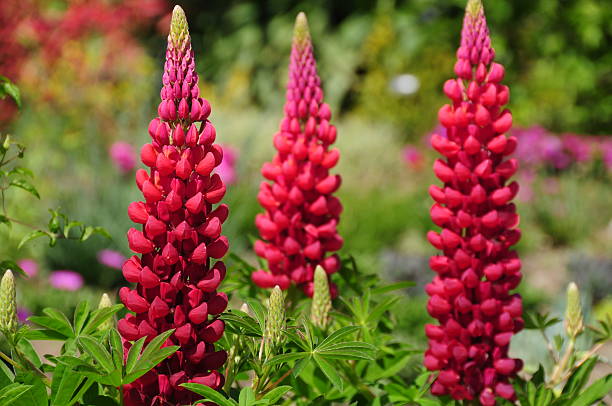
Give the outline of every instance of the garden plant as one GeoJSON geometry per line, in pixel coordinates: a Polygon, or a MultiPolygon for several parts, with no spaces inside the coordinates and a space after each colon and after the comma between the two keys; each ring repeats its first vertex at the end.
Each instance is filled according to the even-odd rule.
{"type": "MultiPolygon", "coordinates": [[[[222,172],[232,153],[209,119],[214,106],[195,68],[200,49],[191,38],[186,14],[179,5],[172,10],[157,115],[148,124],[149,141],[139,149],[143,167],[134,172],[139,199],[128,204],[127,215],[134,224],[127,232],[127,244],[133,255],[127,259],[112,251],[101,252],[99,260],[121,270],[124,280],[116,294],[104,293],[95,304],[83,299],[70,314],[50,306],[23,321],[18,318],[18,284],[34,274],[21,262],[0,260],[0,406],[183,406],[196,404],[226,406],[285,405],[463,405],[584,406],[608,404],[612,386],[612,374],[594,375],[595,368],[608,362],[599,351],[612,340],[612,318],[607,314],[595,321],[585,308],[578,284],[567,284],[563,318],[536,311],[517,293],[524,275],[516,246],[522,238],[515,200],[519,199],[518,153],[526,136],[512,131],[513,115],[507,108],[512,86],[496,56],[481,0],[467,0],[453,77],[440,90],[451,100],[438,110],[439,125],[428,141],[441,157],[432,164],[436,181],[415,185],[429,192],[432,230],[423,236],[437,251],[419,272],[425,276],[428,300],[417,305],[431,317],[417,334],[427,340],[427,348],[397,333],[406,309],[405,292],[417,283],[407,281],[390,282],[362,262],[359,252],[343,252],[341,183],[352,175],[337,170],[343,151],[332,145],[344,135],[336,129],[315,60],[317,39],[311,33],[306,15],[300,12],[295,20],[282,118],[275,134],[267,137],[275,152],[261,168],[260,190],[252,192],[261,207],[251,220],[258,233],[244,258],[233,251],[224,230],[232,223],[232,205],[225,195],[233,179],[222,172]],[[524,329],[546,354],[535,364],[522,359],[513,343],[524,329]],[[55,351],[41,352],[41,343],[56,342],[55,351]]],[[[4,132],[0,141],[0,223],[9,228],[18,225],[32,229],[20,240],[19,248],[46,236],[50,248],[72,239],[84,244],[93,235],[110,238],[106,229],[72,220],[61,209],[52,209],[48,227],[34,226],[10,214],[9,196],[20,190],[41,198],[32,181],[34,173],[20,164],[27,149],[4,132]]],[[[115,144],[112,153],[124,175],[133,169],[129,145],[115,144]]],[[[0,96],[21,105],[20,89],[7,78],[0,76],[0,96]]],[[[567,158],[576,150],[566,138],[567,158]]],[[[550,164],[560,171],[559,158],[550,164]]],[[[369,150],[358,152],[369,160],[369,150]]]]}

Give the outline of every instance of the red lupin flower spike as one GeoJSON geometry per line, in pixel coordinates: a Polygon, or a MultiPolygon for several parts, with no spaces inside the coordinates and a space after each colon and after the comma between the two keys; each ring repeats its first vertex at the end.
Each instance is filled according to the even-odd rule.
{"type": "Polygon", "coordinates": [[[150,372],[124,388],[126,405],[189,405],[198,398],[179,385],[188,382],[200,383],[216,389],[223,385],[224,378],[218,371],[227,358],[225,351],[215,351],[215,343],[224,333],[224,322],[216,317],[226,309],[228,297],[217,289],[226,272],[222,259],[228,248],[227,238],[221,235],[221,227],[228,214],[227,205],[212,206],[220,202],[225,193],[225,187],[219,176],[211,172],[222,162],[222,148],[215,144],[215,129],[207,119],[211,111],[209,102],[200,97],[198,81],[186,18],[182,9],[177,6],[173,12],[166,56],[158,118],[152,120],[148,129],[153,142],[143,145],[140,158],[151,171],[137,170],[136,183],[145,199],[129,205],[128,211],[129,219],[142,226],[128,230],[129,247],[137,254],[124,263],[123,273],[128,282],[137,283],[134,290],[125,287],[120,290],[120,298],[131,313],[118,322],[118,328],[125,341],[125,346],[130,348],[130,342],[146,336],[148,341],[164,331],[176,329],[164,345],[179,345],[181,349],[150,372]]]}
{"type": "Polygon", "coordinates": [[[512,123],[512,114],[504,107],[509,97],[508,87],[501,84],[505,68],[493,61],[494,56],[481,0],[468,0],[455,70],[458,79],[447,80],[443,91],[452,101],[439,110],[439,119],[447,134],[433,134],[432,146],[444,157],[434,163],[434,173],[445,185],[431,185],[430,194],[435,202],[431,210],[432,221],[442,229],[440,233],[431,231],[426,235],[431,244],[442,252],[430,259],[430,267],[438,274],[425,288],[430,297],[427,307],[429,314],[438,320],[439,325],[426,325],[429,348],[425,355],[424,364],[430,370],[439,372],[431,388],[434,395],[450,395],[453,399],[477,400],[484,406],[496,405],[496,397],[513,400],[516,396],[509,380],[522,368],[522,360],[509,358],[508,351],[511,336],[523,328],[521,296],[510,293],[521,281],[521,263],[516,252],[510,248],[520,239],[519,218],[512,200],[518,191],[518,184],[509,180],[517,169],[516,160],[506,158],[516,149],[516,138],[505,136],[512,123]]]}
{"type": "MultiPolygon", "coordinates": [[[[329,148],[336,140],[336,128],[329,123],[331,116],[329,105],[323,102],[323,93],[317,71],[306,16],[299,12],[296,20],[289,69],[285,108],[285,115],[274,138],[274,146],[278,152],[271,162],[265,163],[262,168],[262,175],[272,183],[262,182],[258,196],[259,201],[266,212],[257,215],[255,222],[262,238],[255,243],[255,253],[267,261],[268,270],[257,270],[252,275],[253,282],[264,288],[272,288],[277,285],[286,290],[292,283],[301,287],[308,296],[312,296],[314,272],[317,265],[321,265],[329,276],[340,268],[339,256],[332,253],[342,248],[343,240],[336,231],[342,206],[339,200],[332,194],[340,187],[341,177],[329,172],[338,162],[339,150],[329,148]]],[[[335,284],[330,284],[332,296],[336,294],[335,284]]]]}

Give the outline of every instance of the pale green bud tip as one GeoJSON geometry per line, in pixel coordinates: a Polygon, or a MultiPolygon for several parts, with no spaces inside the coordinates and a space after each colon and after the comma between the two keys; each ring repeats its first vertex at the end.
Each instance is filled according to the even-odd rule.
{"type": "Polygon", "coordinates": [[[475,18],[482,13],[483,13],[483,7],[482,0],[468,0],[468,2],[466,8],[466,14],[468,14],[472,17],[475,18]]]}
{"type": "Polygon", "coordinates": [[[568,285],[567,292],[567,297],[566,318],[565,322],[567,331],[570,336],[577,336],[584,328],[579,288],[577,286],[573,281],[568,285]]]}
{"type": "Polygon", "coordinates": [[[325,271],[320,265],[316,267],[314,277],[314,290],[311,311],[311,319],[314,324],[322,328],[325,328],[329,322],[329,314],[332,306],[327,273],[325,271]]]}
{"type": "Polygon", "coordinates": [[[17,330],[18,325],[18,321],[16,309],[16,293],[15,280],[11,270],[7,270],[3,276],[0,285],[0,330],[13,333],[17,330]]]}
{"type": "Polygon", "coordinates": [[[294,29],[294,44],[301,46],[305,46],[310,40],[310,35],[308,23],[307,18],[304,12],[299,12],[296,18],[294,29]]]}
{"type": "Polygon", "coordinates": [[[104,293],[101,298],[98,307],[100,309],[110,307],[112,306],[112,302],[109,296],[105,293],[104,293]]]}
{"type": "MultiPolygon", "coordinates": [[[[114,327],[115,325],[115,321],[114,316],[111,316],[111,317],[104,321],[98,328],[99,331],[105,331],[110,329],[114,327]]],[[[101,298],[97,309],[101,309],[111,307],[113,304],[109,296],[105,293],[104,293],[101,298]]]]}
{"type": "Polygon", "coordinates": [[[176,5],[173,10],[171,22],[170,33],[170,38],[173,44],[176,48],[180,48],[185,40],[185,39],[189,37],[189,32],[187,20],[184,10],[178,5],[176,5]]]}

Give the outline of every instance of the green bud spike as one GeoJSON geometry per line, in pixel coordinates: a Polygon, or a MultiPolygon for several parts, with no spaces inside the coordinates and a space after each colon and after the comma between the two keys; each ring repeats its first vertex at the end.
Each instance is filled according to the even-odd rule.
{"type": "Polygon", "coordinates": [[[176,48],[182,48],[185,40],[189,38],[189,30],[186,16],[184,10],[180,6],[176,5],[173,10],[171,22],[170,33],[170,40],[172,41],[172,45],[176,48]]]}
{"type": "Polygon", "coordinates": [[[304,12],[301,12],[297,15],[294,27],[294,32],[293,41],[295,46],[303,47],[310,42],[310,35],[308,23],[306,16],[304,12]]]}
{"type": "Polygon", "coordinates": [[[474,18],[475,18],[483,12],[483,7],[482,0],[468,0],[468,2],[466,8],[466,14],[472,15],[470,16],[474,18]]]}
{"type": "Polygon", "coordinates": [[[568,336],[575,338],[582,332],[584,328],[583,319],[579,289],[575,283],[571,282],[567,288],[567,304],[565,318],[565,325],[568,336]]]}
{"type": "MultiPolygon", "coordinates": [[[[105,293],[104,293],[101,298],[97,309],[101,309],[111,307],[113,304],[109,296],[105,293]]],[[[105,331],[115,327],[115,322],[114,317],[112,317],[108,319],[98,327],[99,332],[100,331],[105,331]]]]}
{"type": "Polygon", "coordinates": [[[270,355],[276,346],[281,342],[286,321],[284,297],[283,292],[277,284],[272,291],[269,300],[268,312],[265,325],[265,330],[263,338],[266,357],[270,355]]]}
{"type": "Polygon", "coordinates": [[[311,308],[311,322],[322,329],[326,328],[330,321],[329,312],[331,311],[332,305],[329,287],[328,277],[325,271],[321,266],[317,266],[315,270],[314,279],[314,290],[311,308]]]}
{"type": "Polygon", "coordinates": [[[18,319],[16,309],[16,293],[15,280],[11,270],[7,270],[3,276],[0,283],[0,330],[7,335],[12,335],[16,333],[18,325],[18,319]]]}

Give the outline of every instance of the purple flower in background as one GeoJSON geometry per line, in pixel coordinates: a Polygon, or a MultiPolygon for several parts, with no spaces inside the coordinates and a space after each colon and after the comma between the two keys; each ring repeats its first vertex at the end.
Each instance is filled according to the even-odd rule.
{"type": "Polygon", "coordinates": [[[112,144],[109,150],[109,154],[112,160],[118,169],[123,173],[127,173],[133,170],[136,164],[136,160],[134,150],[132,146],[128,143],[119,141],[112,144]]]}
{"type": "Polygon", "coordinates": [[[52,287],[61,290],[71,291],[75,291],[79,289],[84,285],[84,281],[82,276],[78,273],[70,270],[58,270],[51,273],[49,277],[49,281],[52,287]]]}
{"type": "Polygon", "coordinates": [[[225,184],[234,184],[237,179],[235,164],[238,157],[238,151],[234,148],[226,145],[222,145],[223,155],[223,159],[220,165],[216,168],[214,172],[217,173],[225,184]]]}
{"type": "Polygon", "coordinates": [[[604,164],[608,170],[612,170],[612,139],[608,139],[601,142],[600,146],[601,150],[602,158],[604,164]]]}
{"type": "Polygon", "coordinates": [[[531,169],[526,169],[521,171],[520,171],[518,175],[519,179],[519,183],[521,186],[517,195],[517,200],[524,202],[529,202],[534,198],[533,184],[535,180],[535,172],[531,169]]]}
{"type": "Polygon", "coordinates": [[[574,160],[578,163],[586,162],[590,160],[592,156],[591,140],[584,136],[580,136],[573,134],[566,134],[561,137],[562,143],[564,148],[574,160]]]}
{"type": "Polygon", "coordinates": [[[18,266],[31,278],[36,276],[38,272],[38,265],[36,261],[32,259],[23,259],[17,262],[18,266]]]}
{"type": "Polygon", "coordinates": [[[18,319],[21,323],[25,323],[27,322],[27,318],[33,314],[26,308],[20,307],[18,308],[17,309],[17,313],[18,319]]]}
{"type": "Polygon", "coordinates": [[[422,167],[424,159],[423,155],[420,150],[413,146],[409,145],[404,148],[402,153],[404,161],[411,169],[418,169],[422,167]]]}
{"type": "Polygon", "coordinates": [[[127,258],[122,254],[120,252],[108,249],[105,249],[98,252],[97,256],[98,262],[108,267],[117,269],[121,269],[127,258]]]}

